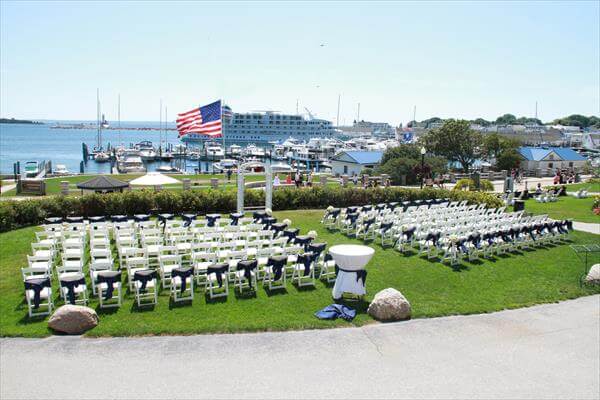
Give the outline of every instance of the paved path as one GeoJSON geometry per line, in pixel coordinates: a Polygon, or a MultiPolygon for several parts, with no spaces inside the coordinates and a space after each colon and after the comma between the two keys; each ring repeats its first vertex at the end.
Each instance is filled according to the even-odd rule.
{"type": "Polygon", "coordinates": [[[574,229],[577,230],[600,235],[600,223],[587,223],[574,221],[573,224],[574,229]]]}
{"type": "Polygon", "coordinates": [[[3,184],[0,188],[0,193],[4,193],[16,188],[16,184],[3,184]]]}
{"type": "Polygon", "coordinates": [[[598,399],[600,390],[600,294],[565,302],[491,314],[415,320],[392,324],[375,324],[360,328],[274,333],[199,336],[89,339],[76,337],[53,337],[46,339],[0,339],[0,398],[282,398],[561,398],[598,399]]]}

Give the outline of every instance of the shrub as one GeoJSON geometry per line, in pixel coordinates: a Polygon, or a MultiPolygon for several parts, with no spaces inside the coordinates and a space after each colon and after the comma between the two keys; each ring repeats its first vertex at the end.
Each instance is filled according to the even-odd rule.
{"type": "MultiPolygon", "coordinates": [[[[208,190],[170,191],[156,192],[145,190],[103,194],[87,194],[79,197],[71,196],[57,196],[21,201],[0,201],[0,231],[6,231],[24,226],[42,223],[45,217],[56,216],[80,215],[86,217],[97,215],[113,215],[122,214],[129,215],[153,212],[165,212],[178,214],[184,212],[192,212],[203,214],[214,212],[231,212],[235,210],[237,201],[235,191],[211,189],[208,190]]],[[[498,197],[489,193],[427,188],[422,190],[394,187],[384,188],[380,187],[364,189],[349,187],[314,186],[309,188],[286,188],[273,190],[273,209],[278,210],[325,208],[331,205],[339,207],[421,199],[448,198],[454,201],[466,200],[470,203],[484,203],[490,207],[499,207],[502,203],[498,197]]],[[[264,205],[265,195],[263,190],[245,190],[245,205],[249,207],[264,205]]]]}
{"type": "MultiPolygon", "coordinates": [[[[453,189],[458,191],[467,189],[470,191],[476,191],[475,183],[473,179],[465,178],[457,181],[453,189]]],[[[484,179],[480,179],[480,191],[493,191],[494,187],[492,183],[488,180],[484,179]]]]}

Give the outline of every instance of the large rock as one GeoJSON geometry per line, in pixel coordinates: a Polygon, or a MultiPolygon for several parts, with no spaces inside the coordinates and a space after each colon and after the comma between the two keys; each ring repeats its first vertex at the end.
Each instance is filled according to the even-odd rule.
{"type": "Polygon", "coordinates": [[[586,282],[592,284],[600,284],[600,264],[594,264],[590,269],[585,279],[586,282]]]}
{"type": "Polygon", "coordinates": [[[97,313],[93,309],[88,307],[68,304],[70,305],[64,305],[58,308],[48,321],[48,326],[56,331],[69,334],[81,334],[97,326],[99,320],[97,313]]]}
{"type": "Polygon", "coordinates": [[[387,288],[377,293],[368,308],[368,314],[374,318],[381,321],[392,321],[408,319],[411,317],[411,306],[407,299],[398,290],[391,288],[387,288]]]}

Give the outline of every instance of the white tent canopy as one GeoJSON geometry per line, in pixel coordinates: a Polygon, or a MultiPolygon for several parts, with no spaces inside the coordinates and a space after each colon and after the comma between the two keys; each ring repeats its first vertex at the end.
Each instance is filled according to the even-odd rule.
{"type": "Polygon", "coordinates": [[[159,186],[164,185],[181,183],[181,181],[171,177],[162,174],[158,172],[150,172],[145,175],[130,181],[130,185],[139,186],[159,186]]]}

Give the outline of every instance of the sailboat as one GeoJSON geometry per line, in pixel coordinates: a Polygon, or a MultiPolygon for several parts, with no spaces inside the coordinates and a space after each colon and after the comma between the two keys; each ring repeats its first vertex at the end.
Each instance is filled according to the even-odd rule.
{"type": "Polygon", "coordinates": [[[103,151],[102,144],[102,129],[109,126],[105,119],[104,114],[102,114],[102,123],[100,120],[100,110],[99,89],[97,89],[97,142],[93,152],[94,156],[94,160],[97,162],[106,162],[110,160],[110,156],[107,152],[103,151]]]}

